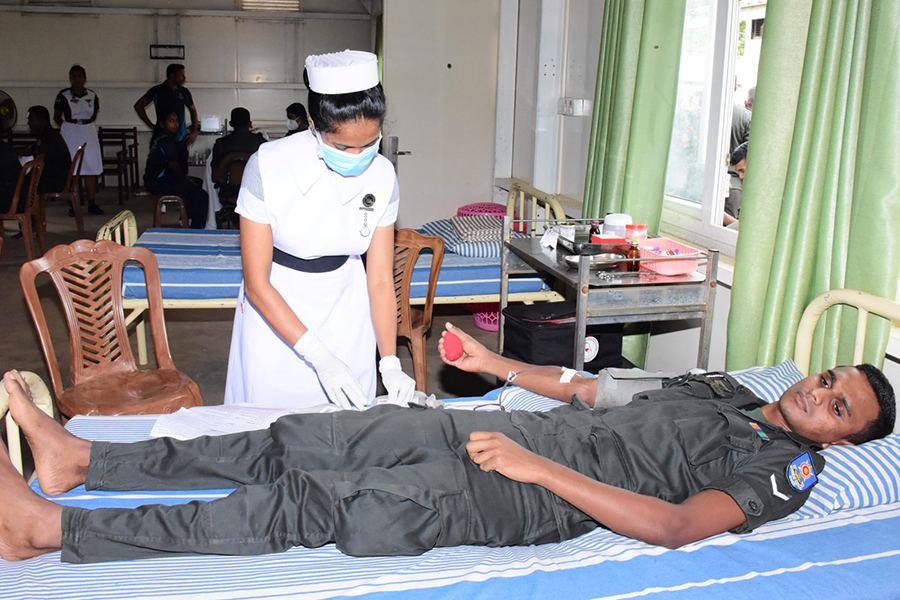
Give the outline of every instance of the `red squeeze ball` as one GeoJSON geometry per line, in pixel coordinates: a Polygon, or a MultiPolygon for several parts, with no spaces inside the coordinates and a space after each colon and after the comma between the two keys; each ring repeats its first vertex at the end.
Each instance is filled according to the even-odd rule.
{"type": "Polygon", "coordinates": [[[461,357],[463,353],[463,348],[462,343],[458,336],[450,332],[446,332],[443,337],[444,349],[446,358],[451,361],[454,361],[461,357]]]}

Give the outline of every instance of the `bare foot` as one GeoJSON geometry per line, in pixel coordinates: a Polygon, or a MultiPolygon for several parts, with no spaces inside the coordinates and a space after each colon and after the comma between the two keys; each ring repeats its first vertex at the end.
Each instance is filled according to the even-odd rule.
{"type": "Polygon", "coordinates": [[[0,442],[0,558],[9,561],[26,559],[60,549],[61,545],[61,507],[50,501],[40,497],[31,490],[10,462],[5,446],[0,442]]]}
{"type": "Polygon", "coordinates": [[[74,436],[55,420],[33,404],[29,387],[17,371],[8,371],[4,377],[4,383],[9,395],[9,410],[24,434],[33,453],[39,482],[42,490],[49,495],[58,495],[84,483],[90,456],[91,442],[74,436]]]}

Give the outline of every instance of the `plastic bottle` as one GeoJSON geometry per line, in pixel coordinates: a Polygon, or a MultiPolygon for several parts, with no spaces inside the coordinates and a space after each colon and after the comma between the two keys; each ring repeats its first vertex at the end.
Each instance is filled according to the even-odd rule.
{"type": "Polygon", "coordinates": [[[589,234],[591,238],[595,235],[600,234],[601,230],[599,220],[591,220],[591,224],[589,234]]]}
{"type": "MultiPolygon", "coordinates": [[[[627,257],[629,259],[636,259],[640,258],[640,241],[637,237],[631,240],[631,245],[628,250],[627,257]]],[[[631,272],[635,272],[639,271],[640,265],[639,261],[635,260],[627,263],[627,271],[631,272]]]]}

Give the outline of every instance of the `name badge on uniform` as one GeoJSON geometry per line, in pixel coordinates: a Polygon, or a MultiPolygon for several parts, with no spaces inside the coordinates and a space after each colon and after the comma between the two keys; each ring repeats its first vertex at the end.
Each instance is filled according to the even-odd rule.
{"type": "Polygon", "coordinates": [[[793,488],[799,492],[806,491],[816,484],[818,480],[814,465],[809,452],[804,452],[792,461],[788,466],[786,470],[786,476],[788,481],[793,488]]]}
{"type": "Polygon", "coordinates": [[[363,224],[359,234],[364,237],[367,237],[371,232],[367,225],[368,213],[374,211],[372,207],[376,201],[375,195],[368,193],[363,197],[362,202],[363,206],[358,209],[363,211],[363,224]]]}

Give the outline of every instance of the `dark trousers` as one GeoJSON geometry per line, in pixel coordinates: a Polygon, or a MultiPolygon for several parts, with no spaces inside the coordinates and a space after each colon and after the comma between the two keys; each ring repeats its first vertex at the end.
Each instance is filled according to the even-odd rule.
{"type": "Polygon", "coordinates": [[[513,481],[499,474],[482,472],[464,453],[471,430],[501,431],[520,444],[528,444],[507,413],[412,409],[383,406],[362,412],[346,411],[322,415],[294,415],[281,418],[267,430],[183,441],[165,438],[132,444],[93,443],[86,484],[87,489],[141,490],[238,488],[226,498],[177,506],[152,505],[134,509],[87,509],[64,507],[62,519],[62,559],[71,563],[144,558],[183,553],[250,555],[276,552],[300,545],[314,548],[333,541],[341,551],[353,555],[416,555],[437,546],[478,545],[498,546],[552,542],[579,534],[593,528],[596,524],[543,488],[513,481]]]}
{"type": "Polygon", "coordinates": [[[145,185],[149,193],[160,196],[167,195],[174,195],[179,196],[185,201],[191,229],[201,229],[205,228],[209,203],[208,194],[201,186],[201,180],[194,177],[189,177],[196,185],[190,185],[181,181],[172,180],[167,177],[145,179],[145,185]]]}

